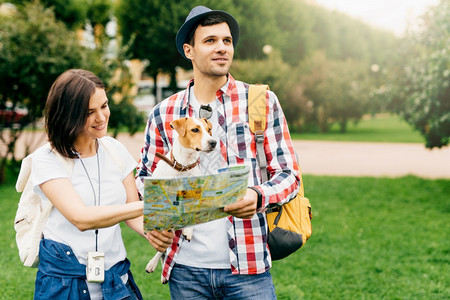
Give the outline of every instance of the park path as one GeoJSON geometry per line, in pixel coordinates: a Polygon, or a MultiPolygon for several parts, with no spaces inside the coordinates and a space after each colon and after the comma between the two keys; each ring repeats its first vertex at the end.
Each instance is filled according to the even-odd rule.
{"type": "MultiPolygon", "coordinates": [[[[395,143],[336,142],[320,141],[296,141],[292,142],[298,154],[302,173],[318,175],[394,177],[409,175],[415,175],[420,177],[433,179],[440,178],[450,179],[450,146],[439,149],[428,150],[421,144],[395,143]]],[[[25,132],[20,138],[16,147],[16,158],[22,157],[25,152],[24,145],[27,143],[32,145],[30,149],[32,150],[45,143],[46,135],[42,132],[33,134],[25,132]]],[[[138,133],[132,136],[125,134],[119,134],[118,138],[137,159],[144,140],[144,133],[138,133]]]]}

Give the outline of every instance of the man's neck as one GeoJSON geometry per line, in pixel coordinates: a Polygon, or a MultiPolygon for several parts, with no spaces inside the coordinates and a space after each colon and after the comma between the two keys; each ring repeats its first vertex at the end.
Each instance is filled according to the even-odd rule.
{"type": "Polygon", "coordinates": [[[220,88],[224,86],[228,79],[227,76],[217,77],[194,76],[194,92],[197,99],[200,104],[207,104],[215,101],[216,97],[216,93],[220,88]]]}

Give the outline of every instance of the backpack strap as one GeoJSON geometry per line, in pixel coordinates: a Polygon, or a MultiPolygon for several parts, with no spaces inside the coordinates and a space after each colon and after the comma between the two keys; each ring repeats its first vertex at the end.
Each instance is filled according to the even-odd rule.
{"type": "MultiPolygon", "coordinates": [[[[20,171],[16,183],[16,191],[20,193],[24,190],[31,174],[32,160],[33,153],[24,158],[22,161],[20,171]]],[[[46,143],[41,147],[44,147],[55,154],[56,158],[61,162],[70,175],[73,170],[73,160],[64,157],[55,150],[51,148],[50,143],[46,143]]]]}
{"type": "Polygon", "coordinates": [[[256,147],[258,164],[259,164],[261,172],[262,182],[268,181],[267,168],[267,161],[266,156],[264,150],[264,132],[266,128],[266,109],[267,111],[266,98],[267,90],[269,90],[268,85],[249,85],[248,96],[248,106],[249,124],[251,132],[255,134],[256,147]]]}
{"type": "MultiPolygon", "coordinates": [[[[262,183],[268,180],[267,165],[267,161],[264,149],[264,131],[266,128],[266,96],[267,90],[270,90],[268,85],[249,85],[248,98],[248,109],[250,130],[255,134],[257,156],[257,160],[261,170],[262,183]]],[[[304,198],[304,193],[303,180],[301,179],[299,190],[299,194],[304,198]]],[[[295,153],[296,159],[298,163],[298,156],[296,150],[295,153]]],[[[302,178],[300,167],[299,168],[299,176],[302,178]]]]}
{"type": "Polygon", "coordinates": [[[103,147],[112,159],[114,164],[115,164],[119,167],[121,171],[124,171],[125,165],[124,167],[124,162],[121,155],[117,150],[115,145],[113,144],[112,139],[108,138],[109,137],[105,137],[97,140],[99,141],[99,142],[103,147]]]}

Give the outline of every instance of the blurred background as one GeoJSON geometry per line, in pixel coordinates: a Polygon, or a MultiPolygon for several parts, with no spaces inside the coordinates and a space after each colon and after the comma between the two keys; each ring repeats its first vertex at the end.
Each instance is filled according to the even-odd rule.
{"type": "Polygon", "coordinates": [[[142,130],[147,114],[155,104],[174,92],[184,88],[191,77],[190,63],[178,54],[174,43],[177,30],[193,6],[200,5],[228,11],[235,16],[241,26],[241,35],[231,72],[236,79],[252,83],[266,83],[278,95],[294,138],[297,134],[338,132],[345,134],[350,126],[356,126],[362,119],[384,113],[396,114],[406,121],[423,136],[422,142],[429,148],[447,146],[450,133],[450,48],[449,31],[450,23],[449,0],[382,1],[282,0],[206,0],[202,1],[100,0],[46,0],[36,1],[16,0],[1,2],[0,11],[0,183],[4,175],[5,167],[21,159],[13,151],[18,138],[25,129],[42,128],[42,113],[49,87],[58,75],[68,68],[85,68],[99,75],[107,83],[112,113],[110,128],[113,137],[124,131],[134,133],[142,130]]]}
{"type": "MultiPolygon", "coordinates": [[[[106,84],[112,114],[109,123],[110,135],[117,137],[137,155],[143,142],[143,132],[148,112],[164,98],[185,87],[192,74],[190,63],[179,55],[175,46],[175,34],[192,8],[198,4],[229,12],[240,22],[241,34],[231,72],[236,79],[251,83],[266,83],[277,95],[284,110],[304,174],[305,190],[313,206],[313,236],[303,248],[287,258],[274,262],[271,270],[278,299],[450,299],[450,228],[448,224],[450,209],[450,152],[448,147],[450,126],[450,0],[176,0],[26,0],[0,1],[0,232],[0,288],[0,299],[32,299],[36,269],[21,267],[14,239],[13,221],[19,198],[14,186],[22,158],[46,140],[42,119],[47,93],[55,78],[69,68],[85,68],[97,74],[106,84]]],[[[123,225],[122,230],[136,280],[146,299],[170,299],[168,288],[159,283],[159,270],[150,276],[143,269],[155,250],[123,225]]]]}

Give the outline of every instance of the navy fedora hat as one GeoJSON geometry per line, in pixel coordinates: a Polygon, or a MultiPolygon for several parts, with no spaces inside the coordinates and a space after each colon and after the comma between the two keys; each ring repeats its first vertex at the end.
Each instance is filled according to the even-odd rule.
{"type": "Polygon", "coordinates": [[[178,52],[185,58],[187,59],[184,53],[183,44],[190,42],[187,40],[189,34],[198,21],[209,15],[220,15],[225,18],[226,21],[229,26],[230,30],[233,40],[233,45],[235,49],[239,38],[239,26],[237,22],[233,16],[228,13],[224,11],[216,10],[212,10],[204,6],[196,6],[191,10],[184,23],[180,28],[177,33],[176,38],[176,44],[178,52]]]}

